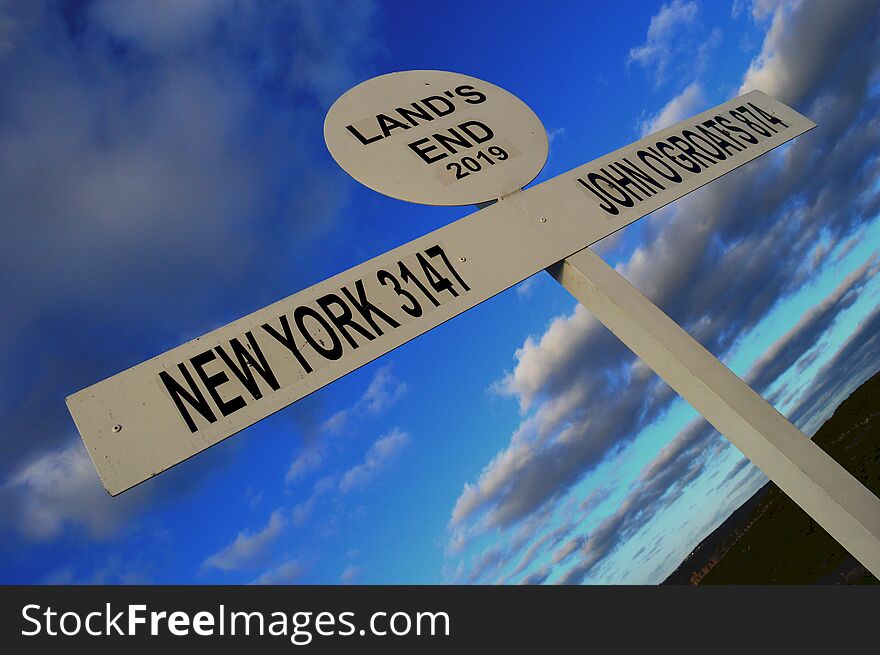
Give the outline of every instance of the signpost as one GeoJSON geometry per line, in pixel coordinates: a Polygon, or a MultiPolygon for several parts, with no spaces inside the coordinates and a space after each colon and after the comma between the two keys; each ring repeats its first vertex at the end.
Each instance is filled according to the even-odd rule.
{"type": "Polygon", "coordinates": [[[586,247],[815,126],[808,118],[755,90],[525,191],[547,160],[547,133],[534,113],[514,95],[477,78],[440,71],[408,71],[370,79],[340,97],[325,118],[325,139],[333,157],[352,176],[380,193],[422,204],[483,206],[482,210],[85,389],[66,400],[104,486],[113,496],[179,463],[545,268],[869,569],[880,576],[880,501],[586,247]]]}

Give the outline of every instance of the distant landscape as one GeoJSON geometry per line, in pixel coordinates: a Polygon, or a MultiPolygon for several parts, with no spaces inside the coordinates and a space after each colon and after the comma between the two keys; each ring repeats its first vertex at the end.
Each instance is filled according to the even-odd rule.
{"type": "MultiPolygon", "coordinates": [[[[663,583],[683,585],[732,584],[878,584],[878,580],[774,484],[769,481],[697,546],[694,550],[663,583]]],[[[816,433],[813,440],[875,494],[880,495],[880,371],[850,395],[816,433]]]]}

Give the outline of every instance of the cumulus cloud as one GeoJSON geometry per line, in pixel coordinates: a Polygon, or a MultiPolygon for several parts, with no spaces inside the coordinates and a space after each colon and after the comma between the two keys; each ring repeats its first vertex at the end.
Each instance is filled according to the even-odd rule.
{"type": "Polygon", "coordinates": [[[353,418],[375,417],[385,412],[399,401],[408,392],[408,385],[394,377],[390,365],[385,365],[377,370],[363,395],[350,407],[340,410],[307,431],[304,446],[291,463],[286,479],[288,483],[295,481],[318,469],[323,462],[328,450],[328,437],[343,433],[353,418]]]}
{"type": "Polygon", "coordinates": [[[288,482],[298,479],[315,470],[320,466],[323,460],[325,449],[322,443],[308,445],[291,463],[286,478],[288,482]]]}
{"type": "Polygon", "coordinates": [[[377,439],[366,453],[363,461],[346,471],[341,477],[339,484],[340,493],[347,493],[353,490],[358,490],[362,489],[375,479],[391,462],[410,441],[409,434],[395,426],[386,434],[377,439]]]}
{"type": "MultiPolygon", "coordinates": [[[[42,580],[42,584],[55,585],[142,585],[155,584],[150,575],[142,570],[143,563],[138,560],[133,561],[113,554],[89,572],[81,573],[70,567],[66,566],[52,571],[42,580]]],[[[145,568],[152,568],[147,564],[145,568]]]]}
{"type": "Polygon", "coordinates": [[[788,104],[799,105],[812,100],[811,95],[824,88],[846,63],[844,59],[828,55],[853,47],[853,34],[868,47],[875,45],[869,41],[877,36],[870,31],[877,25],[877,5],[869,0],[842,0],[838,2],[775,3],[772,7],[759,2],[755,4],[755,16],[761,18],[772,11],[773,17],[760,54],[751,64],[741,86],[740,93],[755,89],[760,89],[788,104]]]}
{"type": "Polygon", "coordinates": [[[599,464],[611,450],[629,438],[644,423],[658,418],[674,396],[670,388],[650,375],[607,330],[580,305],[570,315],[555,319],[538,342],[530,338],[516,354],[517,367],[504,378],[503,388],[518,399],[524,412],[538,402],[537,409],[526,417],[512,437],[509,447],[497,454],[485,468],[475,484],[466,484],[452,512],[452,525],[458,525],[486,510],[487,514],[481,524],[487,527],[505,527],[523,518],[549,500],[562,494],[586,472],[599,464]]]}
{"type": "Polygon", "coordinates": [[[705,64],[709,53],[721,41],[721,33],[718,29],[710,31],[705,29],[698,20],[699,9],[696,1],[674,0],[670,3],[662,5],[659,11],[650,19],[645,42],[629,51],[627,64],[637,63],[651,76],[656,86],[662,86],[675,77],[679,79],[697,74],[705,64]]]}
{"type": "MultiPolygon", "coordinates": [[[[0,439],[4,452],[0,476],[7,488],[17,488],[15,516],[45,496],[55,469],[81,470],[67,443],[72,424],[62,400],[66,395],[287,294],[307,277],[320,241],[335,224],[345,201],[346,182],[338,170],[320,164],[322,114],[332,99],[361,76],[361,67],[375,46],[372,31],[375,8],[372,2],[349,2],[342,6],[303,2],[278,2],[261,9],[227,0],[182,2],[96,2],[87,3],[5,2],[0,10],[0,215],[4,216],[0,253],[0,295],[4,309],[0,323],[8,347],[0,366],[0,439]],[[41,461],[25,483],[21,472],[33,461],[41,461]],[[271,88],[272,102],[254,102],[271,88]]],[[[198,483],[209,460],[214,469],[223,449],[185,465],[187,476],[168,475],[149,483],[153,490],[198,483]]],[[[57,522],[46,515],[41,535],[58,535],[57,522]]],[[[117,499],[115,507],[132,509],[135,505],[117,499]]]]}
{"type": "Polygon", "coordinates": [[[0,487],[0,503],[4,508],[0,513],[6,523],[28,541],[45,541],[58,537],[66,527],[83,528],[92,539],[103,540],[113,535],[131,511],[145,500],[145,491],[138,490],[118,500],[111,499],[102,488],[82,442],[76,438],[68,440],[66,447],[44,454],[25,464],[0,487]]]}
{"type": "Polygon", "coordinates": [[[392,374],[390,365],[386,365],[377,370],[369,385],[359,400],[351,407],[337,412],[324,423],[324,429],[329,432],[338,433],[342,431],[352,417],[374,416],[383,413],[399,401],[408,391],[407,383],[400,381],[392,374]]]}
{"type": "MultiPolygon", "coordinates": [[[[743,77],[743,89],[758,84],[817,121],[821,128],[673,205],[660,219],[643,224],[644,242],[617,269],[712,352],[723,357],[785,297],[798,290],[877,213],[880,138],[879,101],[875,87],[880,68],[879,14],[867,2],[832,5],[818,1],[775,6],[762,50],[743,77]]],[[[493,557],[503,553],[506,562],[515,562],[518,553],[532,567],[531,547],[555,541],[542,529],[519,548],[504,550],[517,539],[517,528],[536,514],[558,506],[577,482],[614,456],[667,410],[675,395],[579,306],[554,320],[542,335],[529,337],[515,355],[516,365],[495,387],[518,401],[524,417],[507,446],[488,463],[475,482],[466,484],[453,509],[450,522],[451,553],[465,552],[476,537],[491,530],[501,543],[460,572],[463,579],[476,570],[501,570],[493,557]]],[[[549,569],[539,568],[533,579],[547,579],[556,573],[569,582],[583,581],[626,539],[635,534],[705,471],[706,453],[725,445],[705,423],[697,422],[684,429],[649,467],[614,513],[589,533],[564,528],[549,569]]],[[[757,362],[747,377],[763,392],[809,351],[876,273],[876,260],[870,260],[809,312],[757,362]]],[[[816,388],[804,394],[792,415],[807,430],[818,407],[830,407],[878,366],[875,317],[866,321],[834,357],[837,369],[819,371],[816,388]]],[[[691,13],[681,1],[667,6],[669,24],[686,24],[691,13]]],[[[635,56],[651,61],[651,47],[635,56]]],[[[583,518],[572,511],[571,526],[583,518]]]]}
{"type": "Polygon", "coordinates": [[[563,563],[572,556],[576,556],[576,563],[565,572],[559,582],[568,584],[582,582],[591,571],[622,543],[631,537],[657,514],[678,499],[691,482],[697,478],[720,448],[726,447],[726,442],[721,442],[716,432],[701,419],[697,419],[682,430],[640,474],[637,482],[613,514],[604,520],[587,535],[577,535],[563,545],[554,555],[555,564],[563,563]]]}
{"type": "Polygon", "coordinates": [[[735,0],[733,4],[732,11],[734,17],[738,17],[744,9],[750,9],[750,14],[755,21],[762,21],[772,14],[790,0],[750,0],[735,0]]]}
{"type": "Polygon", "coordinates": [[[789,414],[790,419],[808,434],[813,434],[829,416],[831,411],[850,393],[880,368],[880,306],[861,321],[855,330],[831,359],[825,363],[815,376],[817,382],[800,398],[789,414]]]}
{"type": "Polygon", "coordinates": [[[807,311],[795,325],[762,354],[744,378],[753,388],[764,390],[802,357],[813,349],[841,312],[853,305],[862,291],[880,269],[880,257],[876,253],[855,270],[845,277],[835,290],[807,311]]]}
{"type": "Polygon", "coordinates": [[[325,495],[336,490],[336,479],[332,476],[326,476],[315,482],[312,494],[304,500],[299,502],[292,507],[291,514],[293,526],[300,527],[310,519],[315,508],[319,500],[325,495]]]}
{"type": "MultiPolygon", "coordinates": [[[[271,562],[278,556],[277,552],[282,550],[284,534],[290,534],[290,527],[300,529],[308,523],[321,505],[331,505],[325,526],[316,532],[324,536],[335,529],[334,525],[340,518],[343,506],[340,501],[345,494],[365,488],[387,469],[411,440],[410,434],[395,426],[390,431],[376,439],[365,454],[362,460],[339,475],[326,475],[315,482],[310,495],[292,506],[276,509],[262,528],[255,530],[243,530],[227,545],[204,560],[202,570],[212,568],[228,572],[255,568],[271,562]]],[[[263,573],[253,582],[259,584],[281,584],[298,578],[303,569],[300,560],[290,560],[263,573]]],[[[355,572],[353,568],[349,575],[353,579],[355,572]]]]}
{"type": "Polygon", "coordinates": [[[354,584],[363,572],[361,568],[353,565],[350,565],[344,570],[340,576],[340,581],[342,584],[349,585],[354,584]]]}
{"type": "Polygon", "coordinates": [[[149,51],[164,53],[187,45],[213,27],[224,11],[228,10],[230,3],[223,0],[190,0],[178,3],[170,3],[159,0],[100,0],[92,5],[90,15],[116,36],[136,42],[149,51]]]}
{"type": "Polygon", "coordinates": [[[669,50],[668,41],[672,38],[679,28],[693,25],[696,21],[698,10],[698,5],[694,1],[673,0],[673,2],[662,6],[658,13],[651,18],[648,29],[646,42],[641,45],[630,50],[628,60],[637,62],[646,67],[652,66],[662,69],[665,65],[669,50]]]}
{"type": "Polygon", "coordinates": [[[260,564],[269,556],[271,549],[287,524],[286,511],[279,509],[272,513],[267,523],[262,529],[255,531],[241,531],[232,542],[218,552],[207,557],[203,564],[203,568],[214,568],[226,571],[230,571],[251,568],[260,564]]]}
{"type": "Polygon", "coordinates": [[[537,281],[537,276],[531,276],[517,286],[516,289],[517,296],[522,299],[528,298],[533,295],[535,285],[537,281]]]}
{"type": "Polygon", "coordinates": [[[274,585],[293,584],[299,582],[303,575],[307,572],[307,568],[304,564],[297,560],[287,560],[265,572],[251,582],[251,584],[260,585],[274,585]]]}
{"type": "Polygon", "coordinates": [[[657,113],[641,121],[639,128],[640,136],[646,136],[678,122],[701,111],[707,104],[703,94],[702,88],[699,82],[695,81],[690,84],[679,94],[671,100],[657,113]]]}

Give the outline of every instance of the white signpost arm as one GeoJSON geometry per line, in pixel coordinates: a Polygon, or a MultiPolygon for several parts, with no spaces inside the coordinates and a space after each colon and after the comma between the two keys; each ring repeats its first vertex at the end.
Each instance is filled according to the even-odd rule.
{"type": "Polygon", "coordinates": [[[601,322],[699,412],[714,427],[727,438],[832,536],[876,576],[880,578],[880,500],[758,394],[596,254],[587,248],[546,269],[601,322]]]}

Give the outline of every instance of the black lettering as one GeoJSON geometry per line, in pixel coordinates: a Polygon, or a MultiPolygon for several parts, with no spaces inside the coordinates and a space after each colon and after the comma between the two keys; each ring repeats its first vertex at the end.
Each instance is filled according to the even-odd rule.
{"type": "Polygon", "coordinates": [[[470,137],[477,144],[481,144],[493,138],[495,133],[485,124],[479,121],[472,120],[459,124],[459,129],[470,137]],[[480,129],[483,133],[483,135],[475,134],[471,127],[472,125],[480,129]]]}
{"type": "Polygon", "coordinates": [[[326,359],[333,360],[337,360],[341,358],[343,354],[343,347],[341,341],[322,315],[312,308],[304,305],[297,307],[294,311],[293,317],[297,328],[306,340],[316,352],[326,359]],[[310,317],[319,324],[331,339],[332,344],[329,348],[324,345],[322,340],[315,338],[306,327],[304,323],[306,317],[310,317]]]}
{"type": "Polygon", "coordinates": [[[635,186],[634,182],[625,175],[618,173],[619,177],[616,178],[603,167],[598,170],[611,182],[614,187],[622,192],[624,196],[623,200],[615,199],[618,203],[628,207],[633,207],[636,201],[641,201],[642,199],[638,194],[633,191],[628,191],[626,187],[630,185],[635,186]]]}
{"type": "Polygon", "coordinates": [[[403,282],[407,284],[411,283],[415,284],[422,293],[435,307],[440,305],[440,303],[415,274],[413,274],[407,266],[400,260],[398,264],[399,273],[403,282]]]}
{"type": "Polygon", "coordinates": [[[396,128],[405,129],[403,130],[410,129],[410,126],[384,114],[378,114],[376,117],[383,135],[386,137],[390,136],[392,130],[396,128]]]}
{"type": "Polygon", "coordinates": [[[310,373],[314,370],[307,361],[296,345],[288,319],[286,315],[280,315],[279,320],[283,333],[280,333],[267,323],[262,325],[261,327],[289,350],[295,357],[306,373],[310,373]]]}
{"type": "Polygon", "coordinates": [[[371,143],[382,139],[384,137],[380,134],[369,138],[364,137],[353,125],[348,125],[347,128],[363,145],[367,145],[371,143]]]}
{"type": "Polygon", "coordinates": [[[425,248],[425,253],[432,258],[440,256],[448,269],[456,279],[465,291],[469,291],[470,288],[452,265],[446,254],[443,250],[441,246],[438,244],[426,249],[425,248]]]}
{"type": "Polygon", "coordinates": [[[377,273],[377,280],[382,286],[386,286],[390,279],[394,290],[397,295],[404,298],[410,302],[411,306],[405,305],[401,305],[401,309],[411,316],[416,318],[421,316],[423,313],[421,306],[415,297],[406,290],[402,288],[398,279],[391,273],[385,270],[379,270],[377,273]]]}
{"type": "Polygon", "coordinates": [[[210,349],[189,359],[191,364],[210,395],[224,416],[228,416],[238,410],[246,406],[246,400],[240,395],[226,401],[221,397],[217,389],[222,385],[229,381],[228,375],[222,370],[212,375],[208,375],[204,370],[204,366],[210,362],[216,360],[216,355],[210,349]]]}
{"type": "Polygon", "coordinates": [[[622,160],[618,161],[616,165],[627,172],[630,177],[638,182],[646,191],[650,195],[656,194],[657,190],[661,190],[666,189],[662,184],[645,172],[627,158],[625,156],[622,160]],[[652,189],[649,185],[653,185],[656,189],[652,189]]]}
{"type": "Polygon", "coordinates": [[[756,144],[760,141],[755,136],[748,131],[735,125],[721,115],[713,117],[714,119],[719,126],[717,129],[723,133],[729,138],[733,139],[733,136],[726,130],[729,130],[741,135],[739,138],[744,140],[752,144],[756,144]]]}
{"type": "Polygon", "coordinates": [[[455,290],[451,281],[446,277],[441,275],[423,255],[420,251],[416,256],[417,260],[430,284],[436,292],[447,291],[454,297],[458,297],[459,293],[455,290]]]}
{"type": "Polygon", "coordinates": [[[431,164],[441,159],[446,158],[448,154],[441,151],[439,155],[431,157],[427,154],[434,150],[438,150],[438,147],[432,143],[426,147],[421,147],[425,144],[430,142],[430,138],[426,137],[408,144],[408,147],[414,151],[420,158],[428,164],[431,164]]]}
{"type": "Polygon", "coordinates": [[[589,183],[578,176],[577,180],[581,185],[596,196],[599,200],[599,204],[600,208],[613,215],[619,214],[619,210],[607,194],[599,188],[595,181],[602,176],[592,172],[587,175],[589,183]]]}
{"type": "Polygon", "coordinates": [[[351,335],[347,328],[350,327],[371,341],[376,337],[365,328],[354,321],[352,313],[349,307],[334,292],[320,297],[316,302],[353,349],[357,349],[359,345],[351,335]],[[340,314],[336,315],[330,309],[334,304],[341,309],[340,314]]]}
{"type": "Polygon", "coordinates": [[[761,123],[752,121],[745,113],[749,111],[744,105],[734,110],[730,110],[729,113],[734,119],[748,126],[752,130],[765,137],[771,137],[774,133],[770,131],[761,123]]]}
{"type": "MultiPolygon", "coordinates": [[[[711,132],[702,126],[696,126],[700,133],[715,144],[719,148],[723,150],[728,155],[732,155],[742,151],[742,147],[728,140],[722,135],[711,132]]],[[[703,125],[710,127],[715,127],[715,122],[710,119],[704,122],[703,125]]]]}
{"type": "Polygon", "coordinates": [[[688,157],[688,159],[697,164],[697,172],[715,163],[714,160],[709,159],[698,153],[690,143],[680,136],[675,135],[667,138],[667,141],[674,146],[681,152],[688,157]]]}
{"type": "Polygon", "coordinates": [[[370,325],[379,337],[384,334],[382,329],[374,319],[373,316],[377,316],[393,328],[400,328],[400,323],[373,304],[367,298],[364,285],[362,280],[358,280],[354,283],[357,299],[344,285],[341,290],[351,304],[370,325]]]}
{"type": "MultiPolygon", "coordinates": [[[[767,112],[755,104],[749,101],[749,106],[753,108],[764,120],[772,125],[781,125],[786,128],[790,127],[780,119],[771,113],[767,112]]],[[[772,127],[769,129],[773,129],[772,127]]]]}
{"type": "Polygon", "coordinates": [[[186,424],[192,433],[197,432],[198,428],[186,407],[184,401],[211,423],[217,422],[216,416],[199,388],[195,383],[184,363],[179,363],[178,368],[183,376],[189,388],[185,388],[179,383],[166,371],[160,371],[159,376],[165,387],[186,424]]]}
{"type": "MultiPolygon", "coordinates": [[[[616,171],[627,180],[629,184],[633,185],[647,197],[649,197],[655,193],[650,187],[646,186],[642,180],[638,179],[639,175],[635,174],[631,166],[631,162],[624,163],[623,161],[618,161],[610,164],[610,168],[616,171]]],[[[625,188],[626,184],[619,180],[613,180],[620,184],[625,188]]],[[[637,201],[642,199],[637,197],[637,201]]],[[[633,191],[634,197],[636,195],[633,191]]]]}
{"type": "Polygon", "coordinates": [[[721,162],[726,159],[725,153],[713,143],[709,141],[704,137],[690,130],[686,129],[681,133],[690,144],[701,151],[710,164],[718,163],[711,158],[714,157],[721,162]],[[697,141],[703,142],[707,147],[700,145],[697,141]]]}
{"type": "MultiPolygon", "coordinates": [[[[676,148],[674,144],[671,144],[664,141],[658,141],[655,145],[664,156],[684,170],[699,174],[701,170],[699,163],[689,157],[686,152],[681,152],[681,148],[676,148]],[[670,154],[670,151],[679,150],[682,154],[670,154]],[[691,165],[684,165],[687,163],[691,165]]],[[[684,142],[680,137],[670,137],[669,140],[677,139],[684,142]]]]}
{"type": "Polygon", "coordinates": [[[619,166],[619,162],[613,162],[608,167],[613,173],[617,173],[620,177],[616,178],[607,172],[603,167],[599,170],[604,173],[615,183],[626,192],[632,196],[637,201],[641,201],[642,197],[635,191],[639,191],[646,196],[651,195],[638,182],[629,176],[625,169],[619,166]],[[635,190],[628,191],[627,188],[629,186],[635,187],[635,190]]]}
{"type": "Polygon", "coordinates": [[[270,387],[273,391],[277,391],[280,386],[266,359],[252,333],[248,331],[244,335],[256,359],[237,338],[230,339],[230,346],[238,362],[238,366],[220,345],[214,349],[235,376],[250,393],[254,399],[260,399],[263,395],[255,378],[252,371],[256,371],[270,387]]]}
{"type": "Polygon", "coordinates": [[[659,175],[672,182],[679,183],[683,180],[680,174],[660,157],[652,147],[647,150],[639,150],[636,155],[642,163],[652,169],[659,175]],[[649,159],[662,166],[664,170],[658,169],[654,164],[650,163],[649,159]]]}
{"type": "Polygon", "coordinates": [[[449,128],[449,133],[452,134],[452,137],[437,133],[433,134],[433,138],[442,146],[446,148],[450,152],[455,154],[459,151],[453,146],[457,145],[465,148],[469,148],[473,146],[464,136],[457,132],[455,128],[449,128]]]}
{"type": "Polygon", "coordinates": [[[455,88],[455,93],[464,99],[468,104],[480,104],[486,100],[486,96],[482,93],[470,85],[463,85],[455,88]]]}
{"type": "Polygon", "coordinates": [[[421,102],[434,112],[438,117],[442,117],[452,113],[455,109],[454,104],[441,96],[431,96],[422,99],[421,102]],[[442,108],[438,109],[435,105],[436,100],[443,104],[442,108]]]}
{"type": "Polygon", "coordinates": [[[425,121],[433,121],[435,117],[430,114],[422,107],[415,102],[411,103],[412,109],[399,107],[395,110],[400,116],[406,120],[413,126],[420,125],[416,118],[419,118],[425,121]]]}

